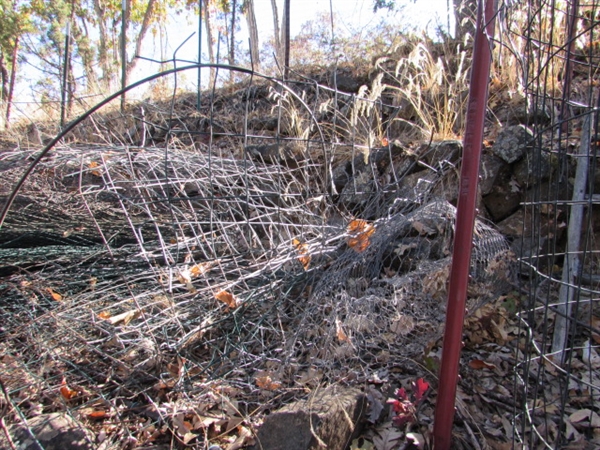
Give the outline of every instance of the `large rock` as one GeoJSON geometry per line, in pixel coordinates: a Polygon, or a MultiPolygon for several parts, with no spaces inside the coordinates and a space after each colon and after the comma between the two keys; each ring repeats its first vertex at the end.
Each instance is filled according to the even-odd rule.
{"type": "Polygon", "coordinates": [[[326,448],[330,450],[343,450],[347,449],[351,441],[360,434],[363,424],[367,405],[366,396],[357,389],[334,386],[316,393],[308,399],[295,402],[282,408],[268,416],[258,432],[255,450],[304,450],[326,448]]]}
{"type": "Polygon", "coordinates": [[[513,172],[515,178],[520,185],[529,187],[549,179],[552,173],[551,157],[548,151],[536,152],[528,151],[525,157],[523,158],[514,165],[513,172]]]}
{"type": "Polygon", "coordinates": [[[483,196],[489,194],[496,183],[499,175],[502,171],[507,171],[508,165],[504,160],[493,154],[488,152],[484,152],[481,157],[480,180],[479,187],[480,185],[480,191],[483,196]]]}
{"type": "Polygon", "coordinates": [[[498,222],[508,217],[516,211],[519,207],[524,195],[522,188],[514,178],[511,173],[510,166],[507,166],[498,173],[494,186],[489,193],[483,197],[483,202],[493,221],[498,222]]]}
{"type": "Polygon", "coordinates": [[[10,430],[11,437],[16,446],[20,450],[90,450],[96,447],[94,444],[94,435],[82,425],[74,419],[64,413],[56,412],[57,413],[45,414],[28,419],[26,424],[13,425],[10,430]]]}
{"type": "Polygon", "coordinates": [[[508,163],[511,164],[521,159],[524,155],[526,151],[532,144],[533,136],[533,132],[523,125],[516,125],[507,127],[501,131],[491,149],[493,153],[508,163]]]}
{"type": "Polygon", "coordinates": [[[432,143],[428,149],[426,149],[422,157],[423,162],[437,169],[445,169],[451,166],[455,166],[458,162],[461,155],[463,147],[461,142],[456,140],[446,140],[432,143]]]}

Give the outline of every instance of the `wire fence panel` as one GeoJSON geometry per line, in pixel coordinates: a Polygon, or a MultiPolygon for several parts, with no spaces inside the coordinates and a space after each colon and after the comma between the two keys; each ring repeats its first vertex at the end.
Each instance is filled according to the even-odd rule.
{"type": "MultiPolygon", "coordinates": [[[[460,142],[446,141],[408,147],[387,139],[396,123],[397,106],[385,102],[381,75],[352,95],[312,81],[280,83],[256,79],[204,95],[198,111],[193,93],[164,104],[142,103],[121,113],[115,109],[93,113],[57,143],[35,167],[19,191],[2,228],[0,247],[2,331],[0,342],[6,405],[15,423],[28,423],[41,413],[65,412],[102,436],[104,446],[145,445],[168,436],[200,447],[211,439],[210,426],[197,417],[237,418],[249,424],[259,408],[274,408],[322,384],[361,382],[389,374],[389,365],[400,362],[412,379],[431,373],[420,361],[436,346],[443,327],[457,194],[455,165],[459,162],[460,142]],[[186,433],[180,422],[196,417],[186,433]]],[[[472,270],[471,311],[511,289],[513,259],[507,240],[487,222],[477,221],[472,270]]],[[[38,152],[24,151],[0,154],[3,181],[1,196],[6,199],[38,152]]]]}
{"type": "Polygon", "coordinates": [[[598,349],[599,339],[598,283],[597,204],[598,109],[600,98],[598,75],[600,60],[598,45],[600,3],[589,1],[553,2],[530,2],[525,15],[509,18],[504,42],[520,52],[524,77],[523,84],[528,108],[529,128],[532,132],[531,151],[527,153],[529,189],[523,203],[523,234],[520,263],[525,299],[519,316],[520,326],[517,354],[516,383],[518,400],[516,437],[530,448],[570,448],[574,445],[597,447],[600,443],[596,432],[600,389],[598,349]],[[519,33],[517,23],[529,24],[519,33]]]}

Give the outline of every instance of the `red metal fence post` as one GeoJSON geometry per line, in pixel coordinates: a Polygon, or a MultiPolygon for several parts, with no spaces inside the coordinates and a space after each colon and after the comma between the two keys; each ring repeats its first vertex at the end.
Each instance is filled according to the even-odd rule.
{"type": "Polygon", "coordinates": [[[434,425],[434,450],[450,450],[460,355],[462,344],[462,335],[472,246],[473,228],[476,215],[476,199],[488,88],[488,81],[491,63],[491,38],[494,32],[494,22],[496,9],[495,0],[479,0],[477,15],[477,29],[475,38],[468,107],[466,118],[466,128],[463,140],[463,152],[453,254],[449,286],[445,329],[434,425]],[[483,5],[485,1],[485,14],[483,14],[483,5]]]}

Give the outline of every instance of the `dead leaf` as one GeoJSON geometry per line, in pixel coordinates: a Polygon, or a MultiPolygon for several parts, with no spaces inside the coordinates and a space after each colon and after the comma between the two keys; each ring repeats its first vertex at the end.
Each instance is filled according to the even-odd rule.
{"type": "Polygon", "coordinates": [[[350,235],[347,239],[348,246],[359,253],[363,252],[370,246],[370,237],[375,231],[375,227],[370,223],[362,219],[354,219],[348,224],[347,233],[350,235]]]}
{"type": "Polygon", "coordinates": [[[190,275],[194,278],[204,274],[211,270],[214,266],[220,263],[220,259],[218,259],[213,261],[209,261],[197,264],[191,267],[189,270],[190,275]]]}
{"type": "Polygon", "coordinates": [[[109,319],[111,316],[110,312],[108,311],[103,311],[99,313],[98,312],[98,317],[105,320],[109,319]]]}
{"type": "Polygon", "coordinates": [[[369,386],[367,396],[369,407],[368,418],[369,422],[374,423],[378,421],[380,416],[384,409],[385,400],[382,393],[377,390],[372,386],[369,386]]]}
{"type": "Polygon", "coordinates": [[[336,319],[336,334],[339,341],[344,342],[351,342],[350,338],[348,336],[345,332],[342,327],[341,321],[337,318],[336,319]]]}
{"type": "Polygon", "coordinates": [[[99,163],[95,162],[96,161],[91,161],[89,164],[89,168],[91,169],[93,169],[89,172],[93,175],[97,177],[101,177],[101,172],[98,170],[96,169],[99,167],[99,163]]]}
{"type": "Polygon", "coordinates": [[[196,289],[193,285],[191,280],[192,278],[191,270],[190,269],[186,267],[179,270],[177,274],[177,278],[179,282],[185,285],[187,290],[191,293],[195,293],[196,289]]]}
{"type": "Polygon", "coordinates": [[[357,438],[352,441],[350,448],[350,450],[375,450],[374,444],[371,442],[365,439],[362,440],[362,444],[360,441],[361,440],[357,438]]]}
{"type": "Polygon", "coordinates": [[[478,359],[474,359],[469,362],[469,366],[474,369],[477,370],[487,369],[492,370],[497,368],[494,364],[488,363],[482,360],[478,359]]]}
{"type": "Polygon", "coordinates": [[[256,377],[255,381],[257,386],[261,389],[273,391],[274,390],[278,390],[281,386],[281,382],[273,380],[270,375],[262,375],[256,377]]]}
{"type": "Polygon", "coordinates": [[[177,355],[176,361],[172,363],[167,364],[167,369],[171,376],[175,379],[179,380],[184,375],[186,359],[181,357],[177,355]]]}
{"type": "Polygon", "coordinates": [[[299,255],[298,259],[302,265],[305,271],[307,271],[310,265],[311,260],[311,256],[309,254],[308,244],[302,242],[295,238],[291,241],[299,255]]]}
{"type": "Polygon", "coordinates": [[[121,324],[127,326],[132,320],[136,319],[141,315],[141,311],[137,310],[131,310],[106,319],[110,323],[115,326],[121,324]]]}
{"type": "Polygon", "coordinates": [[[425,440],[423,435],[419,433],[411,432],[410,432],[406,434],[406,439],[412,441],[412,446],[418,448],[424,448],[425,444],[425,440]]]}
{"type": "Polygon", "coordinates": [[[422,223],[418,221],[413,221],[411,225],[421,236],[430,235],[432,235],[436,233],[432,228],[428,227],[422,223]]]}
{"type": "Polygon", "coordinates": [[[392,450],[396,449],[399,443],[398,441],[403,438],[404,433],[393,428],[392,423],[388,423],[387,427],[382,429],[377,429],[377,434],[373,438],[373,442],[377,450],[392,450]]]}
{"type": "Polygon", "coordinates": [[[398,319],[394,320],[390,326],[390,330],[394,333],[398,335],[404,336],[410,333],[414,330],[415,326],[414,320],[411,316],[405,315],[399,315],[398,319]]]}
{"type": "Polygon", "coordinates": [[[51,288],[46,288],[47,291],[55,301],[59,302],[63,300],[63,299],[62,295],[58,293],[51,288]]]}
{"type": "Polygon", "coordinates": [[[254,444],[254,441],[252,433],[249,429],[243,426],[239,426],[238,429],[239,432],[237,437],[234,442],[233,442],[226,447],[226,450],[237,450],[241,448],[249,446],[254,444]]]}
{"type": "Polygon", "coordinates": [[[240,302],[234,295],[226,291],[221,291],[214,295],[216,299],[226,304],[228,307],[233,309],[239,306],[240,302]]]}
{"type": "Polygon", "coordinates": [[[580,425],[592,427],[597,428],[595,427],[600,427],[600,416],[595,412],[589,409],[582,409],[571,414],[568,418],[570,422],[574,424],[576,423],[580,423],[580,425]],[[589,423],[582,424],[581,422],[589,420],[589,423]]]}
{"type": "Polygon", "coordinates": [[[78,392],[72,389],[68,386],[65,378],[62,379],[60,390],[59,388],[60,393],[64,399],[69,400],[77,396],[78,392]]]}

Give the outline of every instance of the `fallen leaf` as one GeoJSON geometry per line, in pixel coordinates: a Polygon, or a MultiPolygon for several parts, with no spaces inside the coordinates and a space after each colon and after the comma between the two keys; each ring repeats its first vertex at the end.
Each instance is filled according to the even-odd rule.
{"type": "Polygon", "coordinates": [[[351,342],[350,338],[348,336],[345,332],[342,327],[341,321],[337,318],[336,319],[336,334],[339,341],[344,342],[351,342]]]}
{"type": "Polygon", "coordinates": [[[171,376],[175,379],[179,380],[183,376],[185,367],[186,359],[181,357],[178,354],[175,362],[167,364],[167,369],[171,376]]]}
{"type": "Polygon", "coordinates": [[[273,380],[270,375],[261,375],[263,376],[259,376],[255,379],[257,387],[261,388],[259,389],[271,390],[271,391],[279,389],[281,386],[281,382],[273,380]]]}
{"type": "Polygon", "coordinates": [[[129,324],[133,320],[137,318],[141,315],[141,311],[137,310],[131,310],[106,319],[110,323],[113,325],[121,324],[125,326],[129,324]]]}
{"type": "Polygon", "coordinates": [[[407,433],[406,434],[406,439],[408,440],[412,440],[412,446],[418,448],[424,448],[425,444],[425,440],[423,435],[419,433],[411,432],[407,433]]]}
{"type": "Polygon", "coordinates": [[[404,336],[410,333],[414,330],[415,326],[414,320],[411,316],[405,315],[400,315],[398,319],[394,320],[390,326],[390,330],[394,333],[398,335],[404,336]]]}
{"type": "Polygon", "coordinates": [[[377,430],[377,434],[373,438],[373,442],[377,450],[391,450],[396,449],[399,443],[398,441],[404,436],[403,432],[395,430],[390,424],[387,428],[377,430]]]}
{"type": "Polygon", "coordinates": [[[46,288],[47,291],[55,301],[59,302],[63,300],[63,299],[62,295],[58,293],[51,288],[46,288]]]}
{"type": "Polygon", "coordinates": [[[370,237],[375,231],[375,227],[370,223],[362,219],[354,219],[348,224],[347,233],[350,235],[347,239],[348,246],[359,253],[363,252],[370,246],[370,237]]]}
{"type": "Polygon", "coordinates": [[[195,278],[208,272],[209,271],[216,265],[221,261],[218,259],[219,260],[209,261],[197,264],[191,267],[189,270],[190,275],[195,278]]]}
{"type": "Polygon", "coordinates": [[[59,388],[60,393],[64,399],[69,400],[77,396],[78,395],[77,391],[71,389],[67,384],[66,380],[63,378],[62,380],[60,390],[59,388]]]}
{"type": "Polygon", "coordinates": [[[89,164],[89,168],[92,169],[90,173],[95,176],[98,177],[102,176],[101,175],[100,171],[96,169],[99,167],[99,163],[95,162],[96,161],[91,161],[89,164]]]}
{"type": "Polygon", "coordinates": [[[413,391],[415,399],[417,403],[421,401],[429,387],[429,384],[422,378],[418,378],[415,382],[413,386],[413,391]]]}
{"type": "Polygon", "coordinates": [[[571,414],[568,419],[572,423],[578,423],[589,420],[589,424],[582,424],[580,425],[595,427],[600,427],[600,416],[595,412],[589,409],[581,409],[571,414]]]}
{"type": "Polygon", "coordinates": [[[221,291],[214,295],[216,299],[224,303],[230,308],[236,308],[240,303],[238,299],[232,294],[226,291],[221,291]]]}
{"type": "Polygon", "coordinates": [[[369,386],[367,397],[369,406],[368,417],[369,422],[374,423],[378,421],[380,416],[384,409],[384,402],[381,400],[385,400],[382,394],[377,390],[371,386],[369,386]]]}
{"type": "Polygon", "coordinates": [[[362,443],[361,444],[361,439],[357,438],[352,441],[350,448],[350,450],[375,450],[375,447],[373,443],[365,439],[362,439],[362,443]]]}
{"type": "Polygon", "coordinates": [[[478,359],[474,359],[469,362],[469,366],[474,369],[477,370],[487,369],[492,370],[496,368],[495,364],[488,363],[482,360],[478,359]]]}
{"type": "Polygon", "coordinates": [[[241,448],[249,446],[254,444],[254,440],[252,432],[247,428],[243,426],[238,426],[238,436],[235,441],[230,444],[226,447],[226,450],[237,450],[241,448]]]}
{"type": "Polygon", "coordinates": [[[109,319],[111,316],[110,312],[108,311],[103,311],[99,313],[98,312],[98,317],[105,320],[109,319]]]}
{"type": "Polygon", "coordinates": [[[412,227],[422,236],[427,235],[431,235],[435,234],[435,230],[429,227],[418,221],[413,221],[412,223],[412,227]]]}
{"type": "Polygon", "coordinates": [[[296,249],[299,254],[298,259],[302,265],[305,271],[308,270],[311,261],[311,257],[308,252],[308,244],[302,242],[295,238],[292,241],[292,243],[296,249]]]}
{"type": "Polygon", "coordinates": [[[94,410],[87,414],[88,418],[97,420],[104,419],[110,417],[110,415],[104,410],[94,410]]]}

